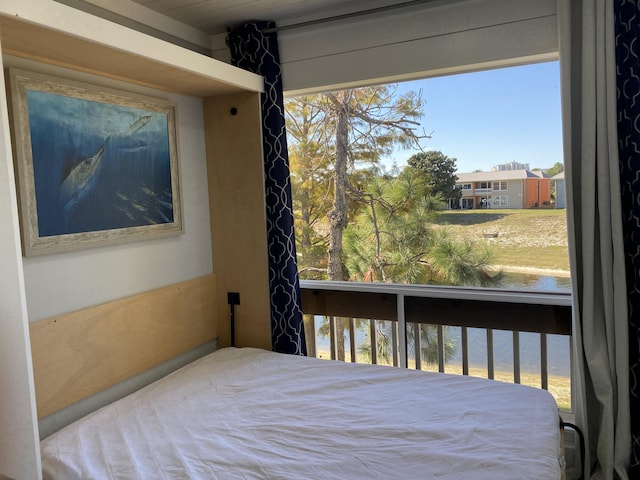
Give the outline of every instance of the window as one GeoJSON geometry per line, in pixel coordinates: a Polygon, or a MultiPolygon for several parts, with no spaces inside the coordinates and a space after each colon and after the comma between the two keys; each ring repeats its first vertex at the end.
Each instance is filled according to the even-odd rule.
{"type": "Polygon", "coordinates": [[[495,208],[506,207],[508,206],[508,197],[506,196],[493,196],[491,205],[495,208]]]}
{"type": "MultiPolygon", "coordinates": [[[[552,187],[550,178],[533,185],[529,168],[546,170],[548,178],[563,170],[558,62],[551,62],[430,79],[361,91],[327,92],[334,97],[315,101],[312,96],[287,99],[290,160],[300,279],[327,279],[393,284],[466,285],[501,289],[570,291],[565,211],[552,202],[562,186],[552,187]],[[330,110],[336,101],[352,102],[344,111],[361,106],[371,107],[374,99],[403,97],[405,102],[415,101],[421,89],[428,103],[421,104],[424,131],[434,133],[420,141],[420,149],[387,148],[394,135],[354,120],[350,155],[342,166],[346,172],[343,210],[337,216],[333,197],[338,123],[330,110]],[[347,226],[334,237],[330,219],[347,218],[347,226]],[[341,237],[341,260],[332,265],[337,250],[327,247],[341,237]],[[492,167],[509,164],[514,169],[501,169],[497,175],[492,167]],[[440,194],[433,200],[422,202],[433,192],[440,194]],[[453,179],[453,190],[446,190],[446,183],[453,179]],[[461,261],[459,268],[448,268],[456,261],[461,261]],[[324,126],[314,123],[330,119],[324,126]]],[[[549,385],[570,399],[568,336],[548,334],[548,366],[541,368],[541,335],[523,332],[519,338],[522,383],[533,383],[541,378],[537,369],[550,372],[549,385]]],[[[348,358],[349,338],[357,344],[378,329],[385,340],[392,337],[382,324],[358,320],[339,324],[337,319],[325,319],[314,328],[318,338],[332,331],[337,335],[338,358],[348,358]]],[[[461,330],[456,326],[442,333],[411,325],[409,347],[420,343],[420,334],[432,340],[439,336],[445,341],[445,362],[457,362],[461,352],[461,330]]],[[[514,336],[509,332],[492,333],[497,378],[513,378],[514,336]]],[[[468,328],[469,340],[485,349],[484,353],[469,352],[470,368],[487,368],[487,329],[468,328]]],[[[352,359],[364,353],[351,351],[352,359]]],[[[566,397],[557,402],[566,407],[566,397]]],[[[432,352],[424,352],[426,363],[432,352]]]]}
{"type": "Polygon", "coordinates": [[[563,170],[558,61],[390,84],[287,99],[290,163],[300,272],[302,279],[326,279],[375,282],[493,286],[504,288],[570,290],[566,222],[561,199],[561,189],[551,177],[563,170]],[[457,270],[435,267],[434,261],[446,262],[435,248],[424,248],[410,239],[428,239],[437,235],[457,242],[484,243],[494,254],[485,258],[479,249],[466,258],[486,275],[444,278],[457,270]],[[419,207],[420,198],[436,193],[440,207],[436,220],[419,207]],[[338,111],[364,111],[342,123],[347,129],[338,136],[338,111]],[[349,151],[339,169],[337,165],[338,138],[349,138],[342,151],[349,151]],[[334,175],[343,175],[338,184],[345,185],[340,202],[335,202],[334,175]],[[329,211],[334,218],[346,218],[347,223],[335,228],[329,220],[329,211]],[[491,279],[499,268],[506,273],[496,286],[491,279]],[[406,132],[433,132],[427,137],[412,137],[406,132]],[[377,112],[380,122],[365,123],[362,118],[373,118],[377,112]],[[395,102],[402,102],[403,109],[391,109],[395,102]],[[533,172],[539,169],[548,173],[542,178],[533,172]],[[341,110],[334,107],[341,102],[350,107],[341,110]],[[522,86],[532,86],[524,96],[522,86]],[[497,217],[493,209],[506,210],[497,217]],[[402,235],[392,235],[388,232],[406,232],[402,235]],[[388,115],[403,110],[392,119],[388,115]]]}

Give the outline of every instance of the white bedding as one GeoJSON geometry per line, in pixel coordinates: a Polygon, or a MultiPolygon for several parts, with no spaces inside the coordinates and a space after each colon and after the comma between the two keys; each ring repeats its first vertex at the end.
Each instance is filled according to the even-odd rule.
{"type": "Polygon", "coordinates": [[[481,379],[379,366],[353,364],[278,354],[261,350],[228,348],[214,352],[153,384],[74,423],[41,442],[44,479],[342,479],[509,480],[522,479],[543,480],[560,478],[558,413],[554,398],[544,390],[481,379]]]}

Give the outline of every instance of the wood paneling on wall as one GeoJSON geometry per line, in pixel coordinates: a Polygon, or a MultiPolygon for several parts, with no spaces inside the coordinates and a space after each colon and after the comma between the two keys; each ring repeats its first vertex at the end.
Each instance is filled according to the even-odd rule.
{"type": "Polygon", "coordinates": [[[183,353],[216,337],[217,333],[216,286],[215,275],[209,275],[95,306],[32,323],[30,327],[38,418],[41,418],[88,396],[183,353]]]}
{"type": "MultiPolygon", "coordinates": [[[[240,305],[236,307],[236,346],[250,346],[271,350],[268,271],[261,125],[260,98],[258,93],[239,93],[206,98],[204,102],[205,126],[212,240],[213,270],[217,278],[217,300],[218,318],[228,318],[227,292],[240,292],[240,305]]],[[[220,321],[218,346],[230,346],[230,331],[228,322],[220,321]]]]}

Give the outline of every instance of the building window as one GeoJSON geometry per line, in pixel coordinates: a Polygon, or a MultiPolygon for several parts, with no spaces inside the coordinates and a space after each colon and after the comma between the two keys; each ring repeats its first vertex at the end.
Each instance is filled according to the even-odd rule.
{"type": "Polygon", "coordinates": [[[506,196],[493,196],[492,199],[492,206],[495,208],[503,207],[507,207],[508,205],[508,197],[506,196]]]}
{"type": "Polygon", "coordinates": [[[461,189],[464,191],[466,190],[468,191],[472,190],[472,184],[470,183],[465,183],[461,185],[461,189]]]}
{"type": "Polygon", "coordinates": [[[493,183],[493,187],[492,187],[494,191],[507,191],[508,187],[508,182],[506,181],[494,181],[493,183]]]}

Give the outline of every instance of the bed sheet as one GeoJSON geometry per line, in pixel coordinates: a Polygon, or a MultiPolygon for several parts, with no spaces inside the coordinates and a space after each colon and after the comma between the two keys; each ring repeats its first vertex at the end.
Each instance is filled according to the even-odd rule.
{"type": "Polygon", "coordinates": [[[98,479],[355,479],[502,480],[526,479],[539,480],[560,479],[558,411],[553,397],[544,390],[470,377],[424,372],[383,366],[354,364],[287,355],[249,348],[225,348],[210,354],[133,394],[99,410],[41,441],[44,478],[54,480],[98,479]]]}

